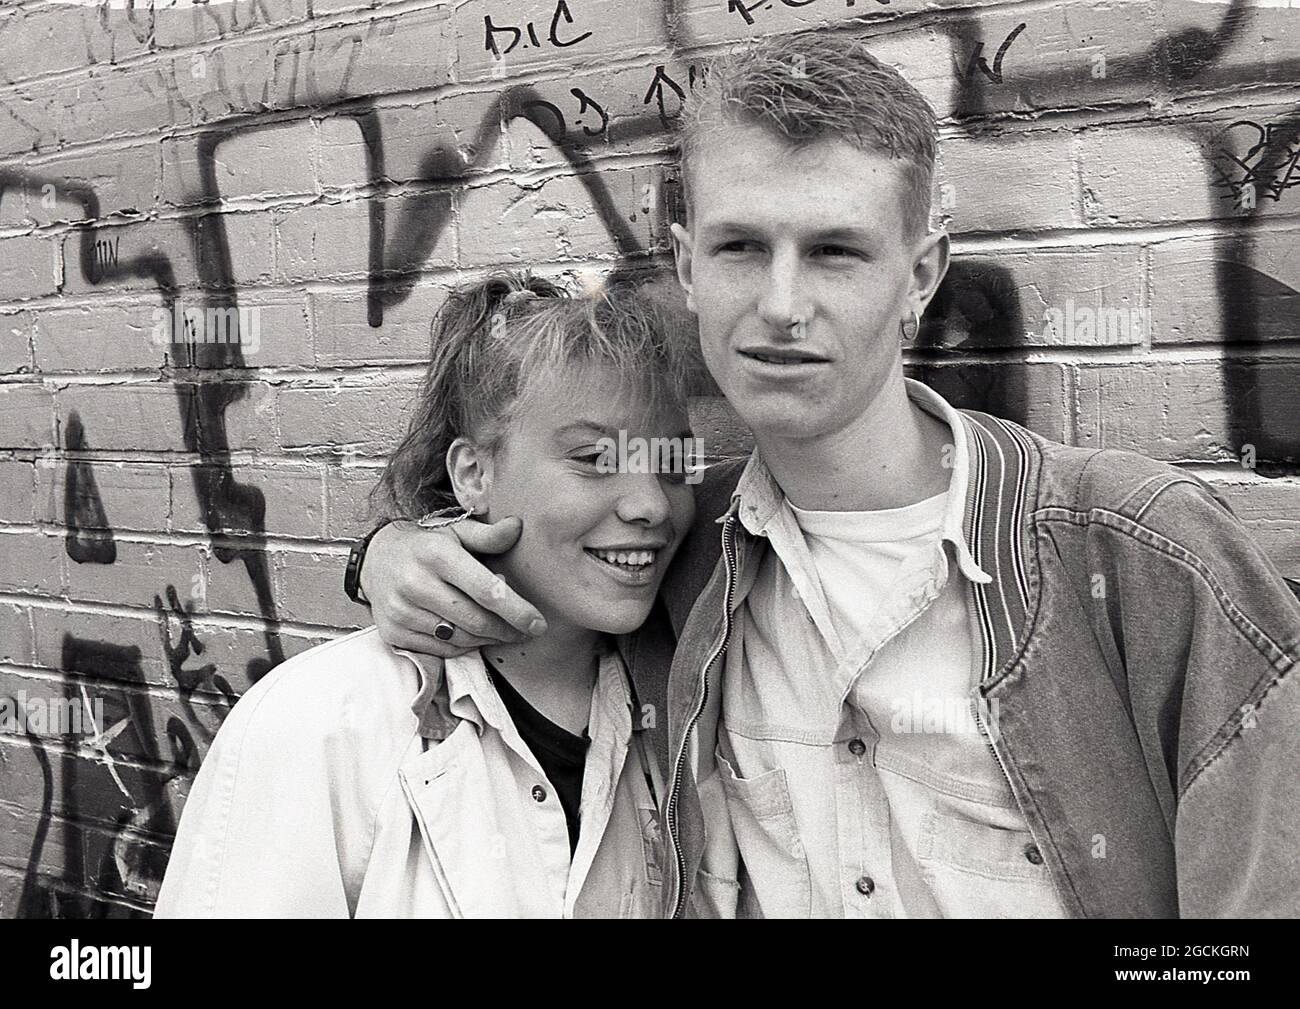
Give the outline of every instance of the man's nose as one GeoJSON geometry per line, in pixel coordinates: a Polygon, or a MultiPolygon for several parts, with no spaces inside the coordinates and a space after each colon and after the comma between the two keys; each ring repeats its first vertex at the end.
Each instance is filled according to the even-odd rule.
{"type": "Polygon", "coordinates": [[[760,299],[758,309],[760,316],[775,333],[790,335],[792,328],[801,322],[806,325],[810,312],[802,282],[800,261],[796,250],[781,250],[772,256],[769,267],[765,290],[760,299]]]}

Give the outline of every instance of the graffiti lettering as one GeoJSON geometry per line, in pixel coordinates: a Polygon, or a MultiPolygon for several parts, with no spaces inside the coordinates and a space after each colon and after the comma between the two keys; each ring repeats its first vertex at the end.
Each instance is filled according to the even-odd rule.
{"type": "Polygon", "coordinates": [[[962,79],[966,82],[971,81],[977,69],[983,73],[988,80],[999,85],[1003,82],[1002,69],[1003,60],[1015,39],[1026,29],[1027,23],[1022,22],[1015,27],[1004,40],[995,55],[993,67],[991,69],[982,54],[983,50],[983,42],[978,43],[962,75],[962,79]]]}
{"type": "MultiPolygon", "coordinates": [[[[521,40],[526,30],[533,47],[537,48],[541,46],[534,25],[531,21],[523,28],[513,25],[498,26],[494,24],[490,15],[484,15],[485,49],[498,59],[514,50],[521,40]],[[497,34],[510,33],[514,36],[503,50],[497,45],[497,34]]],[[[568,48],[578,44],[590,37],[593,33],[589,31],[568,39],[561,38],[560,33],[561,20],[568,25],[575,23],[566,0],[558,0],[551,19],[548,37],[549,44],[557,48],[568,48]]],[[[529,48],[528,44],[524,43],[523,48],[529,48]]]]}
{"type": "Polygon", "coordinates": [[[1262,125],[1253,121],[1241,120],[1226,126],[1216,139],[1214,162],[1216,176],[1210,185],[1222,191],[1220,197],[1231,200],[1242,209],[1253,209],[1258,198],[1263,197],[1279,202],[1284,191],[1300,185],[1300,122],[1292,121],[1262,125]],[[1241,143],[1250,143],[1249,148],[1241,155],[1234,153],[1241,143]]]}

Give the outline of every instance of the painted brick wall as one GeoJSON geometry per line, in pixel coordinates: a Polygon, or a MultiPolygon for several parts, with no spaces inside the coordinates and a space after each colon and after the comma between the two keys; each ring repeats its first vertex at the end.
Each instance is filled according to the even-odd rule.
{"type": "MultiPolygon", "coordinates": [[[[579,284],[596,274],[664,270],[674,183],[668,125],[703,56],[736,39],[809,28],[860,35],[922,88],[944,123],[936,206],[954,235],[957,260],[910,357],[915,372],[960,404],[996,411],[1070,444],[1131,448],[1190,468],[1221,486],[1288,576],[1300,574],[1300,12],[1281,0],[1262,5],[1188,0],[919,3],[915,0],[661,0],[632,4],[601,0],[402,0],[214,0],[204,5],[7,1],[0,5],[0,693],[102,700],[103,724],[75,739],[35,729],[0,735],[0,915],[138,915],[150,908],[189,781],[232,699],[275,662],[366,620],[338,591],[348,539],[364,529],[364,497],[402,424],[434,310],[455,278],[493,264],[530,264],[579,284]],[[178,308],[238,310],[240,343],[172,342],[155,312],[178,308]]],[[[696,428],[714,453],[744,448],[745,438],[721,400],[700,400],[696,428]]]]}

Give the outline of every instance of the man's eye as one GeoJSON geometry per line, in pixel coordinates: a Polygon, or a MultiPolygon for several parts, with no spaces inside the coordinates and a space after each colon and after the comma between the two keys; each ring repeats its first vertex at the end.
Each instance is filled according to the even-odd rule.
{"type": "Polygon", "coordinates": [[[825,245],[820,247],[815,251],[820,255],[831,258],[837,258],[852,257],[861,258],[861,254],[856,250],[847,247],[835,245],[825,245]]]}
{"type": "Polygon", "coordinates": [[[755,243],[747,240],[732,240],[719,245],[716,250],[719,253],[730,253],[734,254],[752,252],[756,247],[755,243]]]}
{"type": "Polygon", "coordinates": [[[600,450],[590,450],[592,451],[583,452],[569,456],[571,460],[589,466],[597,466],[602,464],[607,458],[609,454],[600,450]]]}

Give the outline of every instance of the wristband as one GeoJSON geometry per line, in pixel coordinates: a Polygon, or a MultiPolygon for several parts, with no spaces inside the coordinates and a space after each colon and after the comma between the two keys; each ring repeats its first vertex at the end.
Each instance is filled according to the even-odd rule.
{"type": "Polygon", "coordinates": [[[379,530],[388,525],[390,521],[384,521],[374,528],[364,537],[353,545],[350,551],[344,575],[343,589],[345,594],[354,602],[368,607],[370,603],[361,590],[360,575],[366,552],[371,540],[379,530]]]}

